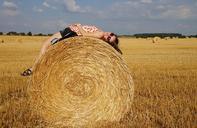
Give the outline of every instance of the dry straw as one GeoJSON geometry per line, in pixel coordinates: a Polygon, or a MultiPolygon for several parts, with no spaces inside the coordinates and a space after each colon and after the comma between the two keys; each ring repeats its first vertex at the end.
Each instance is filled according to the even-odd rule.
{"type": "Polygon", "coordinates": [[[62,41],[52,46],[42,58],[36,66],[35,70],[32,77],[32,85],[29,92],[31,99],[31,109],[48,122],[58,126],[76,126],[74,127],[93,125],[97,122],[113,122],[120,121],[126,113],[130,112],[133,96],[134,86],[133,81],[127,66],[119,53],[108,44],[98,39],[81,37],[74,37],[62,41]]]}
{"type": "Polygon", "coordinates": [[[160,37],[155,37],[152,39],[152,43],[159,43],[160,37]]]}

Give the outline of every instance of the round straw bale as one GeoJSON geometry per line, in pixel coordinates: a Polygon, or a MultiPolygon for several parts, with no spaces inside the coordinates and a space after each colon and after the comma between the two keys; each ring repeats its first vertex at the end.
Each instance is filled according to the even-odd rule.
{"type": "Polygon", "coordinates": [[[166,37],[163,39],[168,40],[170,39],[170,37],[166,37]]]}
{"type": "Polygon", "coordinates": [[[158,37],[154,37],[152,40],[152,43],[159,43],[159,40],[162,38],[158,37]]]}
{"type": "Polygon", "coordinates": [[[38,64],[36,65],[35,70],[32,76],[32,84],[29,91],[32,110],[41,116],[49,123],[58,124],[58,126],[88,126],[96,123],[97,122],[115,122],[120,121],[126,113],[130,112],[133,97],[134,85],[131,75],[127,66],[121,56],[113,47],[101,40],[93,38],[81,37],[74,37],[62,41],[52,46],[40,60],[38,64]]]}

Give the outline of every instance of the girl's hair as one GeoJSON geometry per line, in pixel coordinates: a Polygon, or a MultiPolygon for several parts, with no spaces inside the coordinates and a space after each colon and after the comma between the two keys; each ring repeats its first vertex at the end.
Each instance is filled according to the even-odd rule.
{"type": "Polygon", "coordinates": [[[121,54],[123,54],[121,50],[119,48],[119,40],[117,35],[115,33],[114,35],[116,38],[114,42],[110,43],[109,44],[121,54]]]}

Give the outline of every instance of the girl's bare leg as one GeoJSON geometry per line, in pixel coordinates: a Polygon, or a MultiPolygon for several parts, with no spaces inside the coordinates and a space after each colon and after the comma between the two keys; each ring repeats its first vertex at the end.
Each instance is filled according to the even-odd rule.
{"type": "Polygon", "coordinates": [[[31,69],[31,71],[33,71],[35,67],[35,66],[43,55],[44,55],[47,50],[51,45],[52,44],[51,41],[56,38],[59,39],[63,37],[61,36],[60,32],[58,32],[54,34],[45,41],[44,42],[41,49],[39,54],[34,63],[31,69]]]}

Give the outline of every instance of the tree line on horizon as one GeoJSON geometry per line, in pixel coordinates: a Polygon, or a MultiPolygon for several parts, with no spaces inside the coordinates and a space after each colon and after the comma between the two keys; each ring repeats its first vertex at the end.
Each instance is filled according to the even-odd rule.
{"type": "Polygon", "coordinates": [[[126,35],[120,35],[120,37],[127,37],[142,38],[152,38],[157,37],[164,38],[168,37],[166,38],[187,38],[185,37],[193,38],[191,37],[196,38],[197,38],[197,35],[188,35],[188,36],[178,33],[138,33],[140,34],[126,35]]]}
{"type": "MultiPolygon", "coordinates": [[[[119,35],[119,37],[128,37],[141,38],[145,38],[156,37],[165,38],[167,37],[172,38],[176,37],[177,38],[184,38],[188,37],[190,38],[194,37],[192,38],[197,38],[197,34],[195,35],[191,35],[187,36],[179,33],[138,33],[140,34],[126,35],[119,35]]],[[[44,34],[42,33],[32,34],[32,32],[25,33],[23,32],[17,32],[11,31],[6,33],[0,32],[0,35],[7,35],[14,36],[12,35],[17,36],[50,36],[53,34],[44,34]]]]}
{"type": "Polygon", "coordinates": [[[11,31],[6,33],[0,32],[0,35],[4,35],[15,36],[50,36],[53,34],[46,34],[40,33],[34,34],[31,32],[26,33],[24,32],[19,32],[11,31]]]}

